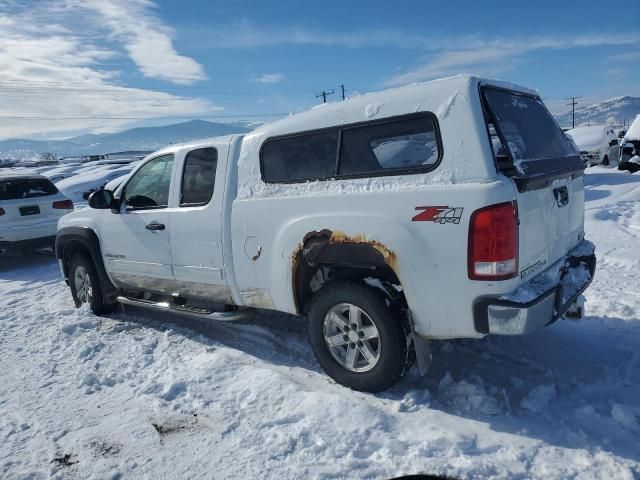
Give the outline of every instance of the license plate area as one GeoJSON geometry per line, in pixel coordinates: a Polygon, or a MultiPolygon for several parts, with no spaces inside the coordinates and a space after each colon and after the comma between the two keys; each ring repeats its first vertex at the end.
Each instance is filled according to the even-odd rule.
{"type": "Polygon", "coordinates": [[[23,216],[35,215],[40,214],[40,210],[38,205],[31,205],[33,206],[29,206],[19,207],[20,215],[23,216]]]}

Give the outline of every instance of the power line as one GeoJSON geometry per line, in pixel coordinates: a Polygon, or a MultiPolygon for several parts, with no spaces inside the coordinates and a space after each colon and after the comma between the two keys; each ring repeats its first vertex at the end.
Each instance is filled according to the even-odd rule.
{"type": "Polygon", "coordinates": [[[45,94],[49,93],[57,95],[62,93],[83,94],[118,95],[140,95],[161,94],[184,97],[190,95],[214,94],[215,95],[253,95],[258,96],[285,95],[288,97],[292,95],[301,96],[306,96],[309,92],[290,92],[266,91],[262,92],[258,91],[234,91],[206,90],[195,92],[182,92],[182,93],[157,90],[149,90],[129,88],[113,88],[109,87],[101,89],[78,89],[59,87],[61,88],[11,88],[0,86],[0,92],[10,94],[45,94]]]}
{"type": "Polygon", "coordinates": [[[333,89],[329,90],[331,91],[326,91],[324,90],[317,94],[316,93],[316,98],[322,97],[323,99],[323,103],[326,103],[326,98],[327,96],[335,93],[333,89]]]}
{"type": "Polygon", "coordinates": [[[186,116],[164,115],[158,116],[136,117],[96,116],[88,116],[66,117],[54,116],[50,117],[40,116],[26,116],[0,115],[0,119],[38,120],[125,120],[150,120],[159,118],[180,119],[207,118],[213,119],[220,118],[236,118],[240,119],[249,117],[253,118],[258,117],[283,117],[289,115],[289,113],[247,113],[243,114],[211,115],[197,115],[186,116]]]}
{"type": "Polygon", "coordinates": [[[564,100],[571,100],[571,102],[566,104],[572,107],[572,128],[575,128],[575,106],[579,103],[575,100],[583,97],[580,96],[572,96],[574,97],[569,97],[564,100]]]}

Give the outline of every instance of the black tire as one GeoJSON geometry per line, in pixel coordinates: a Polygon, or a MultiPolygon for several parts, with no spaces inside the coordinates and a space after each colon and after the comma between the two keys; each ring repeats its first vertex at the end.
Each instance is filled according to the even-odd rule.
{"type": "Polygon", "coordinates": [[[118,305],[114,303],[106,303],[104,300],[98,276],[92,260],[87,255],[80,253],[76,253],[72,257],[69,263],[69,283],[73,299],[78,309],[85,303],[89,303],[91,309],[94,314],[99,315],[107,314],[113,312],[118,305]],[[90,301],[86,301],[81,298],[83,295],[78,292],[75,279],[76,273],[80,269],[84,269],[88,275],[91,289],[90,301]]]}
{"type": "Polygon", "coordinates": [[[609,166],[610,164],[610,162],[608,156],[605,156],[602,162],[603,165],[605,166],[609,166]]]}
{"type": "MultiPolygon", "coordinates": [[[[316,357],[327,374],[337,382],[354,390],[369,392],[378,392],[386,389],[396,383],[410,366],[407,337],[405,331],[406,326],[399,309],[387,305],[388,296],[379,289],[370,288],[361,284],[350,282],[334,282],[321,289],[312,299],[307,318],[309,339],[316,357]],[[356,372],[339,363],[331,352],[325,337],[325,318],[334,307],[346,303],[354,305],[363,311],[377,329],[379,340],[373,340],[379,349],[379,356],[377,362],[369,371],[356,372]]],[[[349,343],[345,345],[346,351],[354,344],[349,343]]],[[[362,354],[361,360],[367,361],[362,354]]],[[[344,332],[339,331],[338,337],[344,332]]]]}

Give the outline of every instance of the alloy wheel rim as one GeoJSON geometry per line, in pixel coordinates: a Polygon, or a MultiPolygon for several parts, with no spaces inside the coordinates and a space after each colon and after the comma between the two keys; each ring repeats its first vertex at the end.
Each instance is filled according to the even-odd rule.
{"type": "Polygon", "coordinates": [[[78,299],[81,303],[86,304],[90,303],[92,298],[92,288],[91,279],[88,272],[86,268],[82,266],[78,266],[75,271],[74,276],[74,283],[76,291],[76,295],[78,299]]]}
{"type": "Polygon", "coordinates": [[[362,309],[355,305],[348,303],[340,303],[331,308],[325,316],[323,327],[324,340],[333,358],[344,368],[350,371],[360,373],[368,371],[375,367],[380,358],[381,344],[377,327],[369,315],[362,309]]]}

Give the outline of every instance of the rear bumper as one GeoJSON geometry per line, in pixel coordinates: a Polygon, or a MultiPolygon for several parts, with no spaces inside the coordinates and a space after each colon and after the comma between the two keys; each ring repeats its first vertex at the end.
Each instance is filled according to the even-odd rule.
{"type": "Polygon", "coordinates": [[[593,243],[584,240],[564,258],[510,294],[499,297],[481,297],[474,304],[474,319],[476,332],[484,334],[515,335],[526,335],[554,322],[570,309],[590,284],[595,273],[596,261],[593,243]]]}
{"type": "Polygon", "coordinates": [[[0,243],[18,243],[24,241],[37,240],[46,237],[55,237],[57,231],[58,217],[42,219],[37,221],[20,224],[10,224],[6,227],[0,228],[0,243]]]}
{"type": "Polygon", "coordinates": [[[11,253],[15,253],[24,251],[35,250],[40,248],[53,247],[55,243],[56,235],[51,236],[47,236],[16,241],[0,241],[0,255],[11,253]]]}

